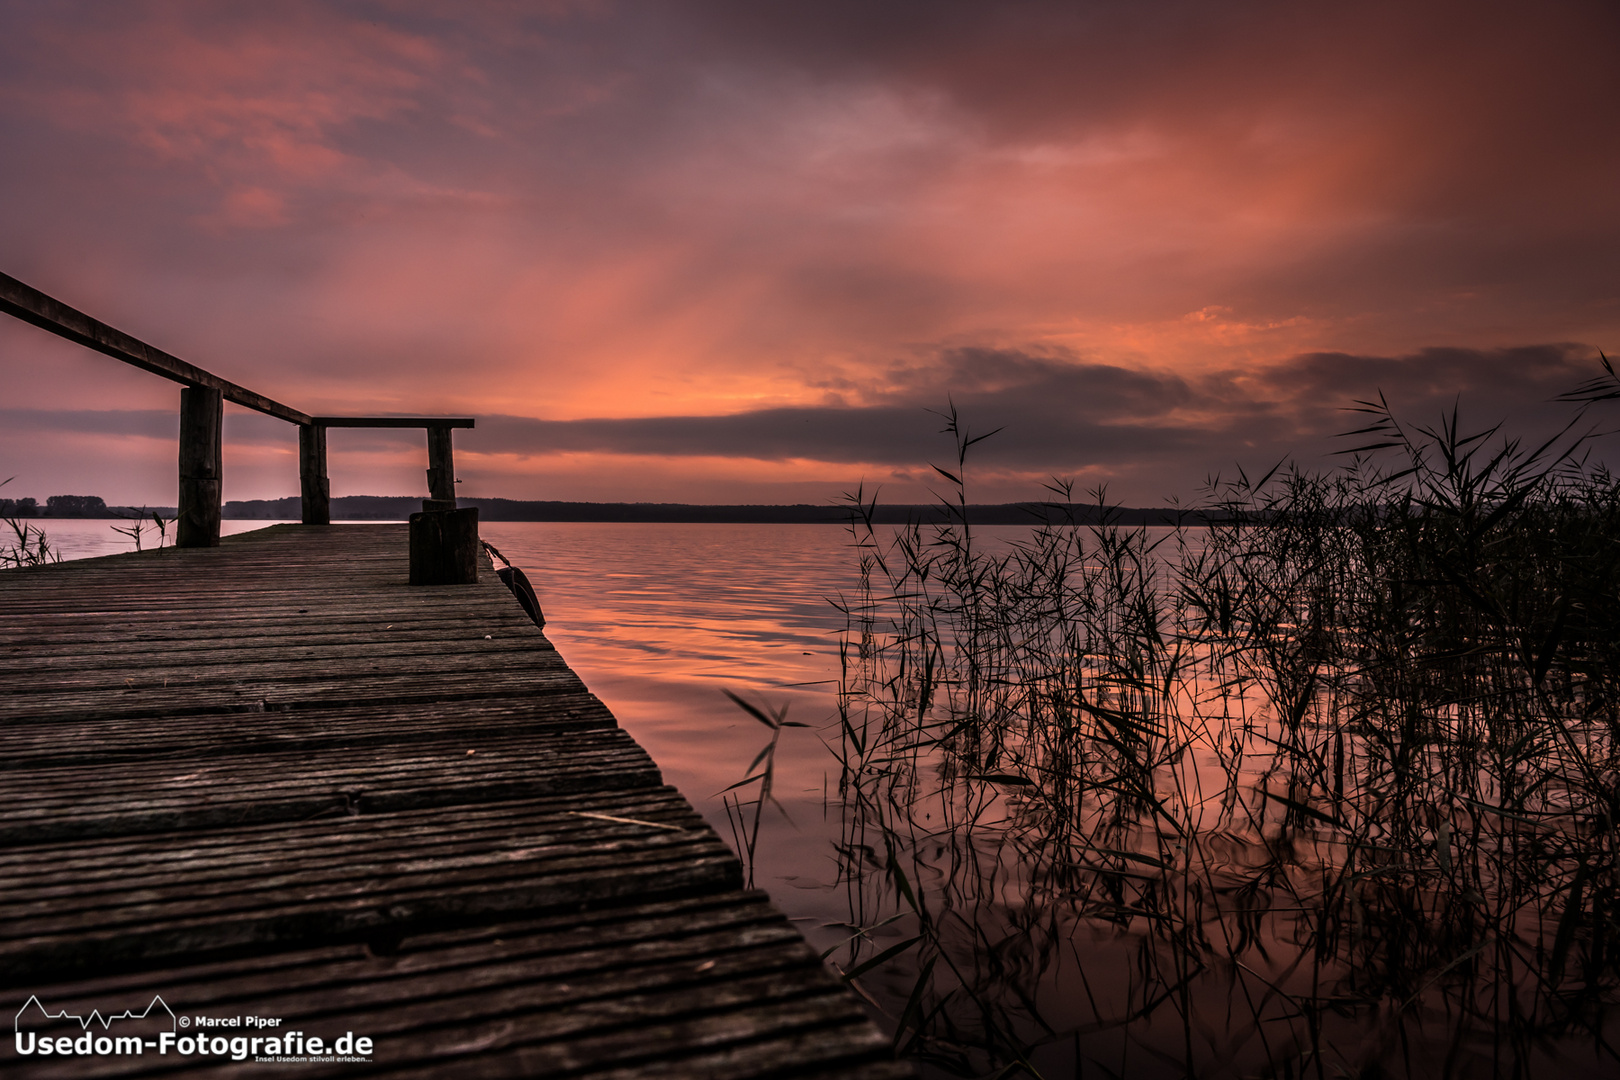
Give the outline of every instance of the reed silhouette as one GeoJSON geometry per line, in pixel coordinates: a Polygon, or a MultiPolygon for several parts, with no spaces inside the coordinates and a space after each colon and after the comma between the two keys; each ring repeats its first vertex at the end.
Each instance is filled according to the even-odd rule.
{"type": "MultiPolygon", "coordinates": [[[[944,524],[884,529],[863,491],[849,497],[860,587],[839,602],[846,619],[836,747],[843,815],[837,862],[855,933],[831,957],[890,1023],[897,1049],[937,1075],[1452,1076],[1611,1075],[1620,1068],[1620,884],[1616,856],[1620,780],[1620,483],[1590,460],[1585,410],[1620,393],[1606,358],[1602,375],[1567,396],[1576,413],[1557,437],[1527,446],[1492,428],[1467,433],[1456,411],[1431,427],[1405,425],[1382,399],[1355,405],[1365,418],[1338,469],[1211,480],[1207,498],[1176,528],[1121,527],[1101,506],[1100,525],[1037,524],[1011,547],[985,547],[962,514],[944,524]]],[[[943,415],[957,450],[944,503],[965,508],[971,437],[953,410],[943,415]]],[[[1058,506],[1073,503],[1067,485],[1053,484],[1058,506]]]]}
{"type": "MultiPolygon", "coordinates": [[[[52,548],[43,529],[17,517],[0,517],[0,528],[10,536],[0,536],[0,569],[43,565],[60,560],[60,554],[52,548]]],[[[0,485],[9,484],[16,477],[7,477],[0,485]]]]}

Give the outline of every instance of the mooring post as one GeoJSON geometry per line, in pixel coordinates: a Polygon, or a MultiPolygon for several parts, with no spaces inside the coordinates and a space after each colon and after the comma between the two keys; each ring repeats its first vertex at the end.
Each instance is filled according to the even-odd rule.
{"type": "Polygon", "coordinates": [[[222,510],[222,436],[223,392],[216,388],[191,386],[182,389],[179,446],[179,483],[176,545],[180,547],[206,547],[219,545],[222,510]]]}
{"type": "Polygon", "coordinates": [[[478,547],[477,508],[457,509],[451,427],[444,424],[428,424],[427,431],[429,466],[428,470],[429,498],[423,502],[423,512],[411,515],[409,527],[410,549],[410,584],[417,585],[476,584],[478,547]]]}
{"type": "Polygon", "coordinates": [[[299,426],[302,523],[308,525],[330,525],[330,485],[327,469],[326,426],[314,423],[299,426]]]}

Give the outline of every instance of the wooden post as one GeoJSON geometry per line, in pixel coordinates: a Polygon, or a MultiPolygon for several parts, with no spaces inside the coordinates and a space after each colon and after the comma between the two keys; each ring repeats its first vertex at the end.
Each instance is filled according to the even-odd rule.
{"type": "Polygon", "coordinates": [[[412,586],[473,584],[477,583],[478,531],[478,508],[471,507],[462,509],[422,512],[411,515],[409,521],[409,582],[412,586]]]}
{"type": "Polygon", "coordinates": [[[452,431],[448,426],[428,425],[427,431],[429,467],[427,473],[429,488],[429,499],[424,502],[424,511],[454,510],[456,506],[452,441],[452,431]]]}
{"type": "Polygon", "coordinates": [[[427,472],[430,497],[423,502],[423,512],[411,516],[409,524],[410,585],[476,584],[478,545],[477,508],[457,509],[455,493],[451,427],[441,424],[428,424],[427,429],[429,465],[427,472]]]}
{"type": "Polygon", "coordinates": [[[179,447],[179,485],[176,545],[180,547],[210,547],[219,544],[222,512],[222,432],[223,392],[216,388],[193,386],[182,389],[179,447]]]}
{"type": "Polygon", "coordinates": [[[302,522],[307,525],[330,525],[330,485],[327,470],[326,426],[311,423],[299,427],[302,522]]]}

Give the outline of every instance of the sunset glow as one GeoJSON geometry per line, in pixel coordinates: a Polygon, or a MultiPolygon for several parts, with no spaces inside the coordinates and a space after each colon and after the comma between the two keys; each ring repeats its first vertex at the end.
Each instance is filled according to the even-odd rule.
{"type": "MultiPolygon", "coordinates": [[[[983,501],[1035,498],[1053,473],[1140,505],[1193,496],[1209,472],[1295,454],[1314,463],[1348,424],[1340,407],[1381,390],[1420,420],[1457,399],[1482,422],[1553,415],[1546,400],[1593,373],[1598,351],[1620,352],[1620,202],[1615,199],[1620,13],[1612,4],[752,3],[711,2],[34,4],[1,0],[2,270],[176,355],[311,413],[463,414],[479,419],[457,442],[462,494],[534,499],[824,503],[863,481],[899,501],[927,499],[929,462],[947,456],[932,410],[953,402],[975,430],[1007,429],[985,444],[973,493],[983,501]]],[[[10,320],[0,327],[0,477],[14,496],[93,491],[113,502],[172,504],[176,388],[10,320]]],[[[296,434],[283,424],[234,412],[228,421],[226,499],[296,494],[296,434]]],[[[414,494],[422,485],[420,434],[333,434],[333,493],[414,494]]]]}

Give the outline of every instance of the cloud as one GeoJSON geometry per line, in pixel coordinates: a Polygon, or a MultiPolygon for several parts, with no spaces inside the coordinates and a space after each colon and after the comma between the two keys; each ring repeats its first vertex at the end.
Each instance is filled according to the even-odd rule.
{"type": "Polygon", "coordinates": [[[1429,418],[1461,401],[1484,417],[1536,422],[1569,411],[1553,399],[1599,373],[1595,349],[1567,343],[1492,349],[1430,347],[1398,358],[1323,352],[1307,353],[1261,371],[1256,379],[1268,393],[1303,409],[1372,398],[1382,391],[1399,410],[1429,418]]]}
{"type": "MultiPolygon", "coordinates": [[[[1307,353],[1253,368],[1231,368],[1192,375],[1091,363],[1064,351],[959,346],[883,370],[828,404],[747,409],[724,415],[677,414],[552,420],[508,414],[480,415],[475,429],[457,433],[458,470],[473,494],[539,497],[725,500],[729,498],[823,500],[864,479],[889,484],[895,498],[926,498],[931,462],[950,464],[954,450],[943,429],[952,406],[968,435],[990,435],[971,451],[975,497],[989,501],[1039,497],[1042,482],[1053,476],[1073,478],[1081,489],[1107,482],[1115,497],[1141,504],[1195,497],[1206,476],[1238,467],[1259,471],[1290,457],[1308,468],[1330,468],[1351,442],[1336,436],[1362,424],[1353,403],[1383,396],[1403,422],[1433,425],[1456,407],[1466,431],[1506,422],[1506,431],[1536,439],[1559,429],[1575,412],[1555,398],[1597,372],[1594,351],[1580,345],[1550,344],[1500,349],[1431,348],[1400,356],[1307,353]],[[569,485],[566,490],[529,488],[534,476],[569,485]]],[[[146,456],[162,487],[172,483],[174,411],[5,409],[0,420],[13,459],[32,466],[36,447],[66,436],[84,448],[120,445],[125,467],[146,456]]],[[[423,455],[420,432],[346,428],[330,433],[333,475],[348,492],[410,491],[418,486],[423,455]]],[[[227,413],[226,444],[266,491],[246,490],[240,470],[232,471],[233,498],[283,493],[296,482],[293,429],[280,422],[235,408],[227,413]]],[[[1605,421],[1600,409],[1588,426],[1605,421]]]]}
{"type": "MultiPolygon", "coordinates": [[[[908,0],[798,4],[681,0],[531,4],[293,1],[270,8],[164,0],[46,5],[0,0],[0,138],[10,151],[0,179],[2,269],[187,360],[311,412],[459,413],[487,418],[465,444],[519,494],[543,495],[568,454],[596,498],[685,480],[726,502],[725,484],[767,491],[771,464],[785,488],[935,457],[937,410],[953,397],[974,430],[1006,429],[980,449],[1010,490],[1057,469],[1113,479],[1152,498],[1221,463],[1311,446],[1349,420],[1337,407],[1382,386],[1434,415],[1457,387],[1484,412],[1535,399],[1584,354],[1577,346],[1520,344],[1582,342],[1612,350],[1620,319],[1620,205],[1610,193],[1620,145],[1597,134],[1620,127],[1619,13],[1612,4],[1353,4],[908,0]]],[[[116,376],[76,378],[68,399],[47,346],[0,330],[0,373],[12,408],[116,410],[163,399],[116,376]]],[[[79,426],[38,431],[38,471],[73,458],[79,426]]],[[[397,474],[414,486],[421,467],[399,444],[397,474]]]]}
{"type": "Polygon", "coordinates": [[[1573,410],[1552,400],[1597,371],[1592,350],[1570,344],[1489,350],[1433,348],[1396,358],[1313,352],[1253,370],[1229,369],[1189,378],[1168,372],[1134,370],[1006,349],[958,348],[943,351],[936,365],[898,368],[860,405],[755,409],[723,416],[668,416],[551,421],[511,416],[488,417],[465,441],[483,455],[612,454],[917,466],[939,456],[945,412],[952,403],[971,435],[999,430],[973,452],[979,464],[1038,476],[1124,465],[1151,470],[1168,492],[1202,479],[1199,469],[1297,455],[1309,461],[1347,446],[1332,437],[1358,425],[1353,403],[1385,395],[1395,412],[1410,421],[1431,424],[1455,405],[1479,428],[1505,420],[1536,432],[1564,422],[1573,410]]]}

